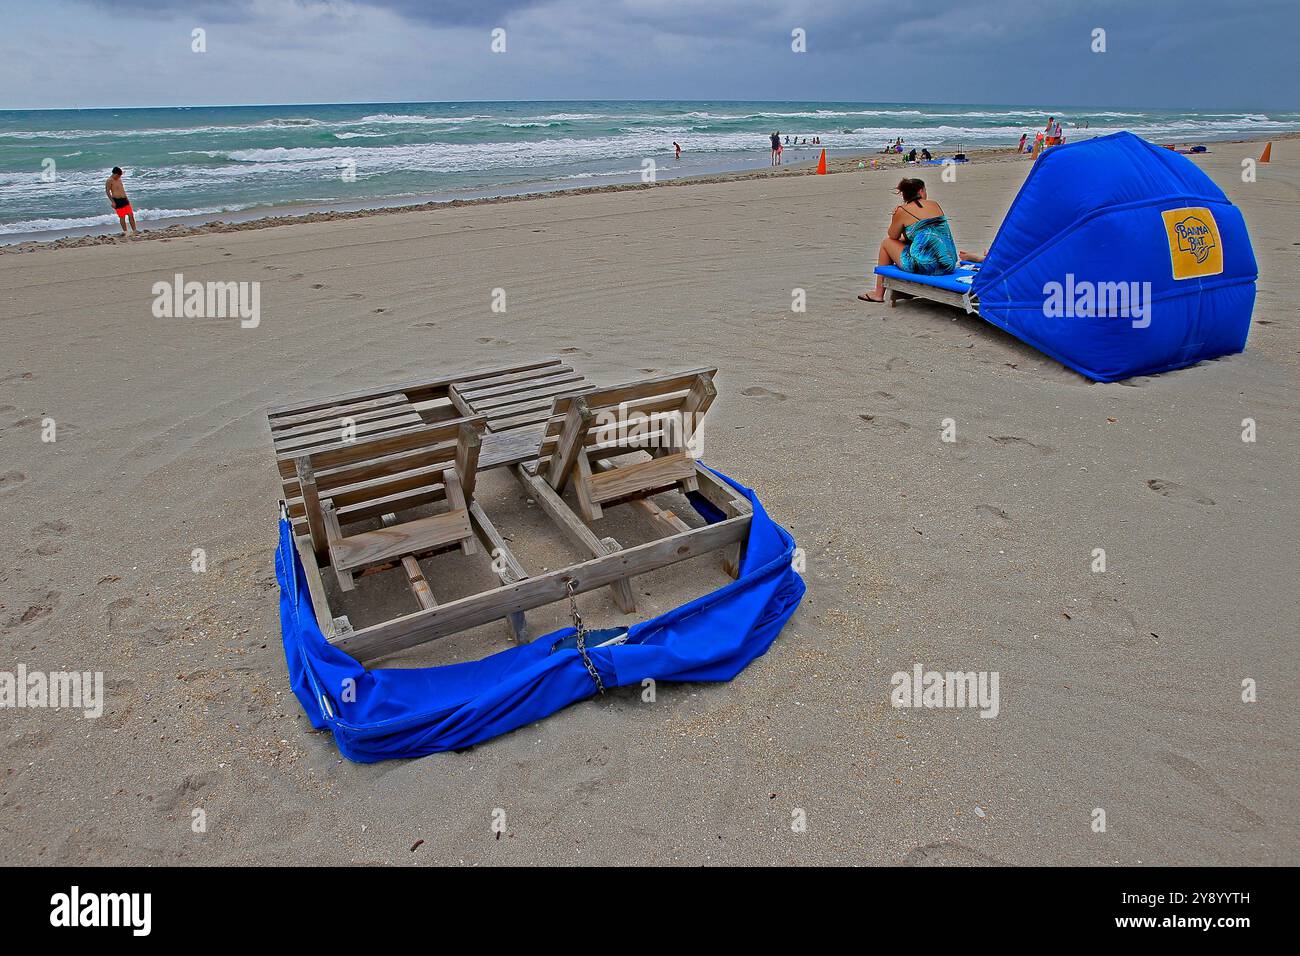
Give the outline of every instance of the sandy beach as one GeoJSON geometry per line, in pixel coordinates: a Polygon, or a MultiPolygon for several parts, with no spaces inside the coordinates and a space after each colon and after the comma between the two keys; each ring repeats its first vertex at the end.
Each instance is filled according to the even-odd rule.
{"type": "MultiPolygon", "coordinates": [[[[104,671],[107,697],[102,718],[49,710],[5,710],[0,726],[0,864],[237,864],[1298,864],[1296,572],[1299,343],[1295,223],[1300,204],[1298,140],[1278,139],[1256,182],[1242,182],[1240,163],[1263,145],[1218,143],[1196,160],[1243,210],[1261,269],[1253,324],[1245,353],[1124,384],[1094,384],[973,316],[916,300],[892,309],[858,302],[892,206],[899,169],[756,175],[378,214],[327,215],[288,225],[209,227],[138,242],[67,240],[60,247],[0,256],[0,656],[31,669],[104,671]],[[750,486],[806,552],[807,597],[772,648],[729,684],[662,685],[653,704],[626,687],[465,752],[363,766],[342,760],[329,734],[312,731],[286,681],[273,562],[278,492],[266,408],[394,381],[552,356],[562,357],[600,384],[711,364],[720,368],[703,459],[750,486]],[[891,708],[890,676],[915,665],[1001,673],[1000,715],[891,708]],[[188,280],[260,282],[261,320],[155,318],[152,285],[180,273],[188,280]],[[1244,679],[1258,682],[1258,702],[1242,703],[1244,679]],[[945,418],[956,420],[957,442],[939,440],[945,418]],[[1094,548],[1106,549],[1106,573],[1091,571],[1094,548]],[[807,312],[791,311],[794,289],[806,290],[807,312]],[[1244,418],[1256,420],[1258,441],[1242,441],[1244,418]],[[505,289],[507,312],[492,311],[493,289],[505,289]],[[1107,832],[1092,831],[1094,809],[1106,810],[1107,832]],[[192,571],[193,549],[204,548],[207,571],[192,571]]],[[[981,157],[941,183],[938,169],[924,171],[963,248],[986,248],[1030,166],[1028,159],[981,157]]],[[[481,489],[536,567],[570,561],[517,485],[491,474],[481,489]]],[[[676,606],[727,580],[704,559],[637,578],[644,616],[676,606]]],[[[393,657],[385,667],[469,660],[508,645],[499,622],[393,657]]],[[[453,594],[485,585],[448,554],[426,567],[453,594]]],[[[593,627],[625,622],[603,589],[582,599],[593,627]]],[[[390,579],[354,609],[360,620],[409,595],[390,579]]],[[[613,512],[615,537],[646,541],[646,525],[613,512]]],[[[556,605],[531,615],[537,634],[568,623],[556,605]]]]}

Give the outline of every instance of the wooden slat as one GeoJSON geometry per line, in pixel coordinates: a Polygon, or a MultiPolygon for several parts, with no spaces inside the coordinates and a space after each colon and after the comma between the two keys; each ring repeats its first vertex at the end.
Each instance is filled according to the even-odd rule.
{"type": "Polygon", "coordinates": [[[306,577],[314,615],[324,637],[329,640],[335,636],[335,628],[323,580],[309,539],[304,536],[294,535],[294,542],[306,577]]]}
{"type": "Polygon", "coordinates": [[[488,380],[468,384],[463,387],[458,385],[454,388],[468,401],[472,402],[475,407],[481,407],[482,402],[502,397],[520,394],[572,383],[585,384],[585,377],[568,366],[560,366],[553,369],[546,369],[536,377],[498,383],[488,380]]]}
{"type": "MultiPolygon", "coordinates": [[[[324,442],[349,444],[342,439],[343,427],[337,420],[324,427],[308,432],[276,439],[275,448],[278,454],[297,454],[299,449],[318,447],[324,442]]],[[[379,434],[403,428],[425,424],[423,418],[412,412],[406,412],[401,415],[386,419],[355,424],[352,442],[365,441],[379,434]]]]}
{"type": "Polygon", "coordinates": [[[343,431],[343,419],[352,419],[358,435],[384,430],[384,426],[395,427],[399,425],[423,423],[424,419],[408,404],[355,415],[344,414],[279,430],[273,434],[273,441],[278,451],[286,440],[299,438],[307,435],[343,431]]]}
{"type": "MultiPolygon", "coordinates": [[[[649,516],[662,531],[668,534],[676,534],[691,530],[691,526],[687,524],[672,511],[661,507],[648,497],[643,497],[630,502],[649,516]]],[[[594,462],[595,469],[599,472],[610,471],[620,467],[606,461],[594,462]]]]}
{"type": "Polygon", "coordinates": [[[328,549],[325,526],[320,504],[320,499],[311,462],[307,457],[296,459],[295,467],[303,502],[304,512],[308,527],[310,540],[317,560],[323,559],[327,553],[328,549]]]}
{"type": "Polygon", "coordinates": [[[330,420],[337,416],[366,414],[372,412],[384,412],[396,407],[409,406],[407,396],[403,393],[397,392],[392,394],[359,402],[354,402],[328,406],[318,410],[301,414],[289,414],[269,419],[270,426],[273,438],[286,430],[296,427],[330,420]]]}
{"type": "Polygon", "coordinates": [[[491,412],[503,413],[504,409],[535,402],[540,399],[552,399],[556,396],[573,393],[585,387],[580,376],[544,387],[539,386],[493,397],[482,398],[476,395],[470,400],[475,413],[484,414],[491,412]]]}
{"type": "MultiPolygon", "coordinates": [[[[295,457],[309,455],[317,472],[352,464],[363,463],[382,456],[436,445],[441,442],[454,441],[459,431],[459,424],[467,419],[457,419],[449,422],[419,425],[393,431],[374,437],[349,443],[335,442],[312,448],[299,450],[292,454],[278,455],[277,461],[282,477],[289,477],[293,471],[292,461],[295,457]]],[[[481,429],[484,423],[481,419],[475,419],[472,424],[481,429]]]]}
{"type": "Polygon", "coordinates": [[[458,510],[414,520],[390,527],[347,536],[331,545],[331,560],[335,569],[350,570],[399,558],[409,554],[417,554],[450,544],[457,544],[466,537],[473,535],[467,511],[458,510]]]}
{"type": "MultiPolygon", "coordinates": [[[[655,427],[655,417],[678,411],[689,392],[682,390],[672,393],[627,402],[621,411],[613,412],[609,406],[593,411],[593,425],[589,432],[588,445],[601,443],[609,431],[614,431],[609,420],[612,416],[616,422],[629,422],[641,416],[653,420],[646,427],[651,428],[655,427]]],[[[564,420],[552,418],[548,421],[547,432],[542,441],[539,456],[546,459],[554,452],[559,430],[556,423],[564,420]]]]}
{"type": "MultiPolygon", "coordinates": [[[[437,606],[437,602],[417,558],[412,555],[406,555],[401,558],[401,564],[408,578],[408,584],[422,608],[429,609],[437,606]]],[[[394,512],[382,515],[381,522],[386,527],[392,527],[398,524],[399,520],[394,512]]]]}
{"type": "Polygon", "coordinates": [[[457,387],[463,395],[469,396],[516,382],[530,382],[539,378],[563,372],[572,372],[572,367],[555,358],[550,364],[542,366],[533,366],[521,371],[503,373],[491,376],[485,376],[475,379],[457,380],[457,387]]]}
{"type": "Polygon", "coordinates": [[[522,611],[566,599],[570,582],[575,593],[584,593],[619,580],[670,565],[742,540],[749,530],[751,516],[745,515],[595,558],[575,565],[441,605],[435,609],[420,611],[336,637],[332,642],[362,662],[522,611]]]}
{"type": "Polygon", "coordinates": [[[583,444],[592,421],[592,414],[582,397],[577,397],[571,402],[546,475],[548,483],[558,492],[562,492],[570,471],[575,464],[577,451],[583,444]]]}
{"type": "Polygon", "coordinates": [[[382,515],[389,512],[397,513],[414,508],[445,500],[445,490],[440,482],[435,485],[424,486],[420,488],[373,499],[368,499],[363,502],[339,507],[338,512],[340,522],[345,525],[382,515]]]}
{"type": "Polygon", "coordinates": [[[536,458],[539,442],[542,436],[542,428],[534,427],[499,433],[489,432],[483,436],[479,462],[479,471],[486,471],[497,467],[513,465],[536,458]]]}
{"type": "MultiPolygon", "coordinates": [[[[680,373],[662,375],[614,386],[598,387],[584,394],[584,399],[592,410],[617,406],[625,402],[632,402],[642,399],[650,399],[672,392],[689,390],[699,375],[704,375],[711,379],[716,375],[717,368],[703,368],[680,373]]],[[[567,412],[567,403],[561,398],[556,400],[555,414],[567,412]]]]}
{"type": "MultiPolygon", "coordinates": [[[[529,576],[504,539],[494,526],[479,503],[473,500],[469,508],[472,524],[493,564],[494,570],[503,586],[512,584],[529,576]]],[[[508,613],[507,618],[513,637],[518,644],[527,643],[529,635],[525,613],[521,611],[508,613]]]]}
{"type": "Polygon", "coordinates": [[[318,495],[332,497],[340,511],[344,508],[381,500],[401,493],[431,488],[435,484],[440,484],[443,472],[454,464],[450,458],[429,466],[400,472],[368,480],[321,490],[318,479],[318,495]]]}
{"type": "MultiPolygon", "coordinates": [[[[449,464],[455,460],[456,444],[452,441],[445,441],[436,445],[382,456],[358,463],[334,468],[318,470],[315,475],[319,486],[325,489],[333,489],[387,476],[396,476],[405,472],[449,464]]],[[[286,481],[286,493],[291,491],[286,481]]]]}
{"type": "Polygon", "coordinates": [[[688,478],[694,477],[696,463],[689,455],[679,452],[647,461],[615,468],[593,475],[589,481],[591,495],[595,502],[602,504],[635,495],[643,495],[670,487],[688,478]]]}
{"type": "Polygon", "coordinates": [[[451,383],[468,382],[473,380],[561,364],[557,357],[528,363],[456,373],[429,380],[419,380],[379,387],[361,388],[328,398],[314,399],[272,407],[267,411],[268,417],[279,418],[290,414],[305,413],[340,404],[362,401],[403,391],[413,403],[437,397],[446,397],[446,390],[451,383]]]}
{"type": "MultiPolygon", "coordinates": [[[[530,473],[521,464],[511,470],[524,488],[576,548],[590,556],[597,557],[606,555],[620,547],[613,538],[598,538],[568,506],[543,478],[530,473]]],[[[635,609],[635,598],[628,580],[618,580],[611,583],[611,593],[616,605],[625,613],[633,613],[635,609]]]]}
{"type": "Polygon", "coordinates": [[[455,469],[460,481],[463,494],[466,499],[472,499],[475,490],[482,443],[481,432],[466,422],[460,426],[457,443],[455,461],[455,469]]]}

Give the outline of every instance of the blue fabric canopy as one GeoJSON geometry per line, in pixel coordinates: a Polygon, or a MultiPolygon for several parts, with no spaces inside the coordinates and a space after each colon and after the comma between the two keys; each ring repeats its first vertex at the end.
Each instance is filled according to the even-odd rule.
{"type": "MultiPolygon", "coordinates": [[[[570,627],[476,661],[420,669],[367,669],[324,638],[317,624],[289,521],[281,519],[276,559],[283,643],[291,686],[314,727],[330,729],[342,754],[358,763],[417,756],[473,745],[532,722],[597,692],[577,649],[550,650],[557,639],[575,633],[570,627]]],[[[767,650],[801,600],[806,585],[792,567],[793,537],[769,518],[753,492],[714,471],[753,504],[753,515],[739,577],[725,587],[655,618],[631,626],[626,644],[589,648],[589,656],[606,687],[640,684],[643,679],[690,681],[728,681],[767,650]]],[[[711,523],[723,517],[702,498],[691,495],[697,510],[711,523]]]]}
{"type": "Polygon", "coordinates": [[[1124,132],[1050,149],[1037,160],[1011,207],[972,286],[982,317],[1091,379],[1107,382],[1174,369],[1244,349],[1254,302],[1257,266],[1242,214],[1204,172],[1184,156],[1124,132]]]}

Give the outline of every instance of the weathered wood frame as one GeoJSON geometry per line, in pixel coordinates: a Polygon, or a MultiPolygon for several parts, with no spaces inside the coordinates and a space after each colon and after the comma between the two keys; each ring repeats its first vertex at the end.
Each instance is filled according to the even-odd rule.
{"type": "MultiPolygon", "coordinates": [[[[693,476],[681,485],[699,493],[726,516],[723,520],[694,529],[645,495],[626,502],[644,511],[665,536],[625,549],[614,538],[597,536],[547,481],[535,461],[549,416],[536,431],[537,421],[504,420],[503,432],[487,435],[478,468],[507,466],[565,537],[589,559],[540,575],[529,575],[472,494],[468,501],[470,524],[486,555],[499,558],[492,566],[501,584],[496,588],[439,604],[414,555],[403,556],[400,562],[366,571],[402,566],[421,609],[355,630],[346,618],[332,615],[321,569],[327,554],[319,558],[309,529],[294,535],[319,627],[328,641],[364,662],[495,620],[506,619],[517,642],[528,640],[526,611],[608,585],[617,606],[626,614],[636,611],[631,578],[716,550],[722,550],[724,569],[737,577],[752,517],[751,503],[696,462],[693,476]],[[532,440],[532,464],[524,450],[532,440]],[[489,453],[486,441],[497,440],[489,453]]],[[[378,390],[355,392],[333,399],[272,409],[273,420],[331,410],[345,403],[356,408],[385,395],[419,396],[422,403],[446,397],[459,413],[481,420],[485,409],[471,397],[461,396],[455,386],[478,379],[508,379],[513,375],[546,375],[546,389],[573,384],[579,391],[557,393],[568,414],[583,406],[581,393],[592,388],[552,360],[508,369],[498,369],[378,390]]],[[[598,476],[618,471],[620,467],[604,460],[589,461],[585,445],[571,462],[581,461],[598,476]]],[[[495,385],[471,390],[496,402],[513,394],[514,389],[495,385]]],[[[713,395],[692,394],[691,403],[706,408],[713,395]]],[[[386,527],[398,521],[395,513],[383,513],[380,521],[386,527]]],[[[300,506],[310,489],[302,482],[300,506]]]]}
{"type": "Polygon", "coordinates": [[[887,275],[882,276],[885,300],[890,307],[894,307],[900,298],[921,298],[957,307],[970,314],[978,315],[979,302],[977,297],[917,282],[887,275]]]}

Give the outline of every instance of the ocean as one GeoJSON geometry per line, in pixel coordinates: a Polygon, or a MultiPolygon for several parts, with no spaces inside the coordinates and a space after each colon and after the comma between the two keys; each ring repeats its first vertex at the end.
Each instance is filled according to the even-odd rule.
{"type": "MultiPolygon", "coordinates": [[[[230,220],[327,208],[346,209],[637,181],[646,159],[654,159],[658,179],[767,166],[769,132],[800,138],[818,137],[832,155],[877,150],[893,138],[935,151],[1014,145],[1022,134],[1042,128],[1051,114],[1061,120],[1068,140],[1126,129],[1157,142],[1224,140],[1300,130],[1300,113],[1209,112],[806,102],[569,101],[422,103],[27,111],[0,111],[0,243],[117,229],[102,188],[111,166],[123,166],[129,194],[141,225],[223,218],[230,220]],[[683,146],[682,159],[674,159],[673,141],[683,146]]],[[[788,149],[786,162],[815,159],[819,149],[809,146],[788,149]]]]}

